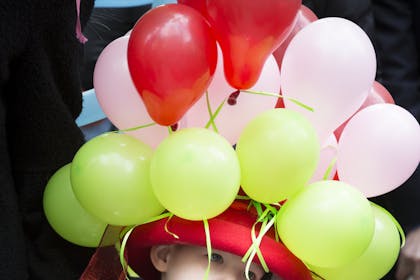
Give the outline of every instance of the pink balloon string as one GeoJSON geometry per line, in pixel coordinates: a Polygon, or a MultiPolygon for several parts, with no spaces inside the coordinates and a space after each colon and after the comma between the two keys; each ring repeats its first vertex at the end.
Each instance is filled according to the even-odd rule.
{"type": "Polygon", "coordinates": [[[88,39],[84,36],[81,30],[80,13],[80,4],[81,0],[76,0],[76,7],[77,17],[76,26],[75,30],[77,39],[83,44],[87,42],[88,39]]]}

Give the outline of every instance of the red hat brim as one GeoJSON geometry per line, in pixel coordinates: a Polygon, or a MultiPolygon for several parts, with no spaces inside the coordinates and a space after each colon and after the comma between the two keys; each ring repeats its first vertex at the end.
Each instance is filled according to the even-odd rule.
{"type": "MultiPolygon", "coordinates": [[[[136,227],[131,234],[127,242],[126,249],[126,255],[129,266],[140,275],[143,279],[148,280],[160,279],[160,274],[154,268],[150,260],[150,248],[155,245],[172,244],[186,244],[202,246],[206,247],[206,237],[203,222],[186,220],[173,216],[168,223],[166,218],[136,227]],[[172,235],[165,231],[165,224],[170,232],[176,234],[179,238],[178,240],[172,235]]],[[[216,217],[208,220],[211,240],[211,244],[212,248],[231,253],[243,257],[252,244],[251,235],[251,229],[257,218],[257,215],[247,210],[247,204],[239,202],[234,202],[228,210],[216,217]]],[[[260,249],[263,255],[265,261],[271,272],[279,276],[285,280],[308,280],[312,279],[311,274],[307,267],[280,242],[275,240],[273,228],[264,236],[260,245],[260,249]]],[[[252,261],[259,263],[258,257],[252,261]]]]}

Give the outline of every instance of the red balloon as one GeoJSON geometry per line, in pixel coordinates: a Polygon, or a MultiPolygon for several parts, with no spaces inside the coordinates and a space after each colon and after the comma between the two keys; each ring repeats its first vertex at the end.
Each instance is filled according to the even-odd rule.
{"type": "Polygon", "coordinates": [[[273,53],[279,67],[281,70],[282,60],[285,52],[290,42],[297,33],[306,26],[312,22],[317,20],[318,18],[311,9],[303,5],[302,4],[298,12],[297,20],[292,30],[287,37],[281,44],[273,53]]]}
{"type": "Polygon", "coordinates": [[[232,87],[239,89],[247,89],[253,86],[257,81],[264,63],[268,57],[279,46],[289,33],[292,27],[298,11],[301,5],[301,0],[262,0],[258,1],[254,0],[207,0],[207,18],[221,47],[224,59],[224,67],[226,79],[232,87]]]}
{"type": "Polygon", "coordinates": [[[184,4],[189,6],[195,9],[201,13],[201,14],[205,16],[206,14],[207,7],[206,6],[206,0],[178,0],[177,2],[181,4],[184,4]]]}
{"type": "MultiPolygon", "coordinates": [[[[395,102],[392,96],[388,90],[380,83],[378,81],[374,81],[373,85],[367,97],[362,105],[357,111],[356,113],[365,108],[371,105],[384,103],[395,104],[395,102]]],[[[349,119],[334,131],[336,137],[338,141],[344,128],[348,122],[351,117],[349,119]]]]}
{"type": "Polygon", "coordinates": [[[140,18],[134,27],[130,35],[127,54],[128,64],[133,83],[142,98],[150,116],[156,123],[167,126],[175,124],[184,114],[204,93],[211,81],[214,74],[217,62],[217,48],[215,39],[208,24],[203,16],[194,9],[185,5],[173,4],[159,6],[150,10],[140,18]]]}

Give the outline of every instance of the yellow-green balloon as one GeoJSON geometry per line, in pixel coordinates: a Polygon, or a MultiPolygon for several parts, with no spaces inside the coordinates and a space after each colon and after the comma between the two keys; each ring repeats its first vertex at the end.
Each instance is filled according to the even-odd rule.
{"type": "Polygon", "coordinates": [[[81,147],[74,157],[71,169],[71,180],[73,191],[83,207],[93,215],[112,225],[129,225],[143,223],[148,219],[160,214],[164,209],[155,196],[150,183],[150,162],[153,152],[149,146],[126,134],[106,133],[90,140],[81,147]]]}
{"type": "Polygon", "coordinates": [[[241,133],[236,148],[242,172],[241,185],[246,194],[255,200],[265,203],[275,203],[283,200],[293,195],[302,189],[312,176],[317,166],[320,150],[316,132],[312,124],[299,113],[286,109],[273,109],[264,112],[251,121],[241,133]]]}
{"type": "Polygon", "coordinates": [[[371,280],[376,280],[380,279],[388,273],[395,263],[398,257],[400,249],[400,236],[397,228],[390,213],[384,209],[376,205],[372,205],[375,218],[375,233],[369,246],[359,258],[349,264],[335,268],[323,268],[311,266],[311,269],[324,278],[330,280],[352,280],[356,279],[371,280]]]}
{"type": "Polygon", "coordinates": [[[282,241],[294,254],[305,262],[320,267],[336,267],[347,264],[359,257],[368,247],[374,234],[375,222],[373,211],[368,200],[355,188],[345,183],[338,181],[319,181],[308,186],[286,202],[280,209],[277,219],[277,230],[282,241]]]}
{"type": "Polygon", "coordinates": [[[200,220],[212,218],[218,215],[228,208],[235,198],[239,190],[240,180],[240,169],[237,157],[233,149],[227,140],[215,132],[202,128],[188,128],[173,133],[158,146],[152,159],[151,168],[151,179],[154,192],[159,200],[169,211],[182,218],[192,220],[200,220]]]}
{"type": "Polygon", "coordinates": [[[73,192],[70,181],[70,168],[71,164],[67,164],[54,173],[47,183],[43,196],[43,202],[44,212],[49,223],[54,230],[63,238],[70,242],[80,246],[89,247],[98,247],[107,224],[88,213],[80,204],[76,198],[73,192]]]}

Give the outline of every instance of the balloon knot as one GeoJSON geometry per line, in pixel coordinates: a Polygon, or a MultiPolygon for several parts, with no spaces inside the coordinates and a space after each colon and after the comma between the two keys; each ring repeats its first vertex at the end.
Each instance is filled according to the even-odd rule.
{"type": "Polygon", "coordinates": [[[227,102],[228,104],[232,106],[237,104],[237,98],[239,97],[240,91],[241,90],[237,90],[233,92],[229,95],[227,102]]]}
{"type": "Polygon", "coordinates": [[[174,123],[176,124],[171,125],[171,129],[173,132],[177,131],[178,127],[178,123],[174,123]]]}

